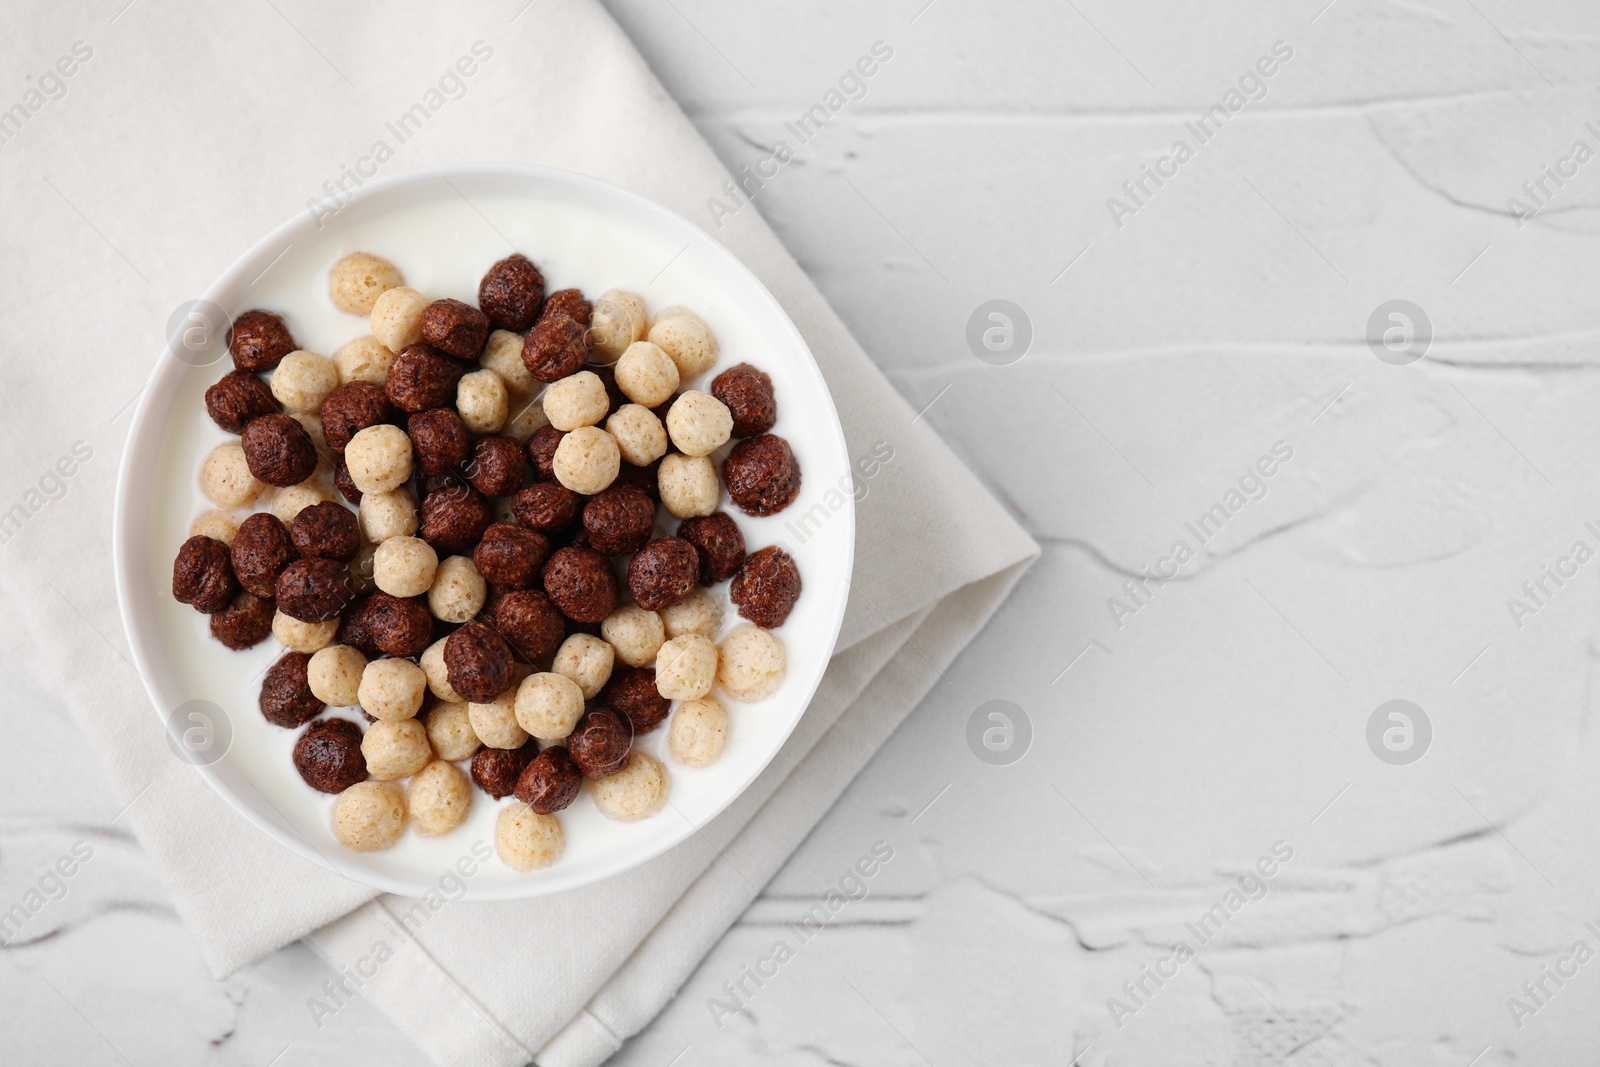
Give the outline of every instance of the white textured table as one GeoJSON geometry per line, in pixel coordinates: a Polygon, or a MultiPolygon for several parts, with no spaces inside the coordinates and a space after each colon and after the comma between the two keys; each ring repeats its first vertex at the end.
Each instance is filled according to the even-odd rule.
{"type": "MultiPolygon", "coordinates": [[[[1187,5],[1172,0],[737,4],[731,0],[618,0],[610,6],[729,165],[768,175],[754,200],[891,378],[1046,547],[1042,562],[660,1018],[617,1058],[624,1064],[1339,1064],[1579,1063],[1600,1054],[1600,906],[1592,684],[1600,490],[1596,327],[1600,10],[1576,1],[1352,0],[1187,5]],[[1012,301],[1010,324],[978,318],[1001,352],[968,345],[969,318],[988,300],[1012,301]],[[877,844],[893,856],[858,887],[849,873],[877,844]],[[882,41],[870,76],[839,81],[882,41]]],[[[18,899],[53,857],[81,838],[94,855],[0,958],[9,1063],[415,1064],[419,1055],[359,999],[318,1030],[305,1006],[329,972],[298,946],[214,984],[129,835],[64,711],[32,686],[15,645],[2,678],[12,762],[0,782],[0,901],[18,899]]]]}

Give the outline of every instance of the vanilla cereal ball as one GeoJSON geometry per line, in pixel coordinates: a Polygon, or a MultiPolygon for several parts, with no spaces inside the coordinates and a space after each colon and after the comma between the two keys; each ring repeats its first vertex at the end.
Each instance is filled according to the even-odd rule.
{"type": "Polygon", "coordinates": [[[220,508],[229,509],[242,507],[252,503],[266,490],[266,485],[251,474],[241,445],[235,441],[218,446],[203,461],[200,474],[201,489],[206,497],[220,508]]]}
{"type": "Polygon", "coordinates": [[[718,661],[717,649],[710,639],[698,634],[687,634],[662,643],[656,657],[656,683],[659,694],[667,699],[692,700],[705,696],[710,690],[716,676],[718,661]]]}
{"type": "Polygon", "coordinates": [[[396,358],[396,353],[368,334],[349,342],[334,353],[333,361],[339,374],[341,385],[353,381],[363,381],[382,387],[386,384],[388,373],[396,358]]]}
{"type": "Polygon", "coordinates": [[[706,456],[730,440],[733,424],[731,413],[723,402],[704,392],[692,390],[680,395],[669,410],[666,419],[666,428],[673,442],[682,453],[691,456],[706,456]]]}
{"type": "Polygon", "coordinates": [[[633,603],[616,608],[601,624],[601,635],[613,648],[618,659],[632,667],[644,667],[653,660],[666,637],[662,620],[656,612],[646,610],[633,603]]]}
{"type": "Polygon", "coordinates": [[[412,474],[412,444],[405,431],[393,424],[384,423],[367,427],[357,432],[346,445],[344,459],[352,481],[363,494],[391,491],[404,484],[412,474]]]}
{"type": "Polygon", "coordinates": [[[648,340],[663,350],[676,366],[681,380],[687,381],[710,369],[716,361],[718,354],[718,345],[710,330],[699,316],[685,308],[674,306],[659,313],[648,334],[648,340]]]}
{"type": "Polygon", "coordinates": [[[543,395],[543,409],[549,424],[564,432],[598,424],[604,419],[609,408],[609,399],[602,380],[592,371],[581,371],[550,384],[543,395]]]}
{"type": "Polygon", "coordinates": [[[332,499],[332,494],[321,484],[308,478],[305,482],[278,490],[273,496],[271,503],[271,513],[286,525],[291,525],[296,516],[306,507],[332,499]]]}
{"type": "Polygon", "coordinates": [[[459,415],[469,431],[481,435],[496,433],[503,427],[509,415],[509,394],[505,383],[494,370],[480,369],[466,374],[457,382],[456,407],[459,415]]]}
{"type": "Polygon", "coordinates": [[[561,673],[534,673],[521,682],[516,692],[514,710],[519,725],[530,735],[542,741],[559,741],[569,736],[585,709],[585,697],[577,682],[561,673]]]}
{"type": "Polygon", "coordinates": [[[506,866],[517,871],[528,871],[551,866],[561,858],[565,841],[560,821],[556,816],[539,814],[526,804],[517,802],[502,809],[496,821],[495,834],[495,852],[506,866]]]}
{"type": "Polygon", "coordinates": [[[721,487],[715,466],[709,458],[702,456],[690,456],[675,453],[664,456],[658,469],[658,486],[662,502],[670,514],[681,519],[711,515],[716,510],[720,499],[721,487]]]}
{"type": "Polygon", "coordinates": [[[782,682],[786,669],[786,653],[782,640],[770,631],[749,623],[742,623],[730,632],[719,647],[717,682],[735,697],[750,702],[758,702],[771,696],[782,682]]]}
{"type": "Polygon", "coordinates": [[[418,833],[424,836],[438,836],[449,832],[464,820],[471,806],[472,796],[468,777],[450,763],[441,759],[433,761],[413,776],[407,787],[406,800],[412,824],[418,833]]]}
{"type": "Polygon", "coordinates": [[[356,851],[372,851],[391,847],[404,832],[406,821],[405,795],[399,786],[389,782],[367,780],[356,783],[345,790],[335,800],[332,811],[332,826],[334,834],[341,844],[356,851]]]}
{"type": "Polygon", "coordinates": [[[439,563],[431,584],[427,591],[429,607],[434,616],[447,623],[465,623],[477,615],[487,597],[487,583],[469,556],[452,556],[439,563]]]}
{"type": "Polygon", "coordinates": [[[218,509],[207,509],[194,519],[189,530],[190,536],[204,536],[221,541],[231,546],[238,532],[238,523],[232,516],[218,509]]]}
{"type": "Polygon", "coordinates": [[[423,720],[430,744],[440,759],[455,761],[470,758],[483,744],[471,727],[469,707],[465,702],[456,701],[438,704],[425,715],[423,720]]]}
{"type": "Polygon", "coordinates": [[[591,355],[596,363],[613,364],[631,343],[645,339],[648,323],[644,300],[635,294],[616,289],[604,291],[594,304],[590,321],[589,338],[591,355]]]}
{"type": "Polygon", "coordinates": [[[595,495],[612,484],[620,470],[621,457],[617,443],[607,432],[594,426],[582,426],[565,434],[557,447],[552,463],[555,478],[566,488],[582,495],[595,495]]]}
{"type": "Polygon", "coordinates": [[[371,777],[380,780],[391,780],[407,777],[420,771],[434,757],[423,724],[414,717],[394,721],[386,720],[371,724],[363,736],[361,747],[371,777]]]}
{"type": "Polygon", "coordinates": [[[362,535],[373,547],[393,537],[414,535],[420,526],[415,501],[408,489],[402,487],[387,492],[364,493],[358,507],[358,524],[362,535]]]}
{"type": "Polygon", "coordinates": [[[512,396],[509,402],[509,413],[507,421],[502,430],[503,434],[524,443],[539,429],[548,424],[541,401],[530,396],[512,396]]]}
{"type": "Polygon", "coordinates": [[[363,669],[358,687],[358,702],[363,710],[377,719],[389,722],[409,720],[420,710],[427,688],[426,674],[418,665],[407,659],[399,658],[382,658],[367,663],[363,669]]]}
{"type": "Polygon", "coordinates": [[[337,617],[328,621],[315,623],[305,622],[277,610],[272,620],[272,634],[279,644],[292,651],[309,654],[317,652],[330,644],[335,636],[340,621],[337,617]]]}
{"type": "Polygon", "coordinates": [[[723,623],[724,614],[722,604],[704,587],[696,587],[687,597],[675,604],[658,612],[663,624],[665,637],[669,639],[688,634],[698,634],[714,640],[720,631],[723,623]]]}
{"type": "Polygon", "coordinates": [[[630,403],[621,406],[606,420],[605,429],[615,439],[623,459],[636,466],[647,466],[667,453],[668,434],[660,419],[649,409],[637,404],[630,403]]]}
{"type": "Polygon", "coordinates": [[[710,696],[682,703],[675,712],[668,733],[668,747],[673,760],[690,766],[707,767],[718,759],[726,743],[730,717],[720,704],[710,696]]]}
{"type": "Polygon", "coordinates": [[[329,284],[330,299],[341,311],[358,315],[370,315],[383,292],[403,286],[404,280],[399,270],[385,259],[365,252],[353,252],[340,259],[330,271],[329,284]]]}
{"type": "Polygon", "coordinates": [[[667,769],[659,760],[640,750],[632,749],[625,767],[616,774],[588,782],[596,806],[605,816],[616,820],[630,822],[650,817],[660,811],[666,804],[670,790],[670,779],[667,769]]]}
{"type": "Polygon", "coordinates": [[[316,412],[340,383],[337,369],[330,359],[307,351],[294,351],[285,356],[271,375],[270,386],[273,396],[290,412],[316,412]]]}
{"type": "Polygon", "coordinates": [[[325,704],[334,707],[353,706],[359,704],[359,688],[367,663],[365,655],[355,648],[347,645],[330,645],[319,650],[312,656],[307,668],[307,680],[312,693],[325,704]]]}
{"type": "Polygon", "coordinates": [[[567,637],[558,648],[552,664],[552,671],[568,678],[577,684],[585,700],[593,700],[609,679],[614,663],[615,652],[610,644],[590,634],[576,633],[567,637]]]}
{"type": "MultiPolygon", "coordinates": [[[[428,686],[433,695],[448,703],[457,703],[465,705],[465,699],[458,694],[450,684],[443,654],[447,638],[440,638],[428,647],[418,659],[427,679],[428,686]]],[[[435,749],[440,747],[435,742],[435,749]]]]}
{"type": "Polygon", "coordinates": [[[506,749],[517,749],[527,742],[529,735],[521,726],[515,713],[515,702],[518,689],[513,686],[497,696],[491,703],[469,703],[469,717],[474,732],[489,748],[506,749]]]}
{"type": "Polygon", "coordinates": [[[395,597],[414,597],[429,591],[434,581],[438,564],[436,552],[427,542],[413,536],[386,538],[375,550],[373,578],[377,588],[395,597]]]}
{"type": "Polygon", "coordinates": [[[678,388],[680,376],[675,363],[659,346],[647,341],[632,343],[617,361],[615,375],[617,386],[629,399],[647,408],[654,408],[667,401],[678,388]]]}
{"type": "Polygon", "coordinates": [[[521,357],[524,341],[523,335],[503,329],[495,329],[489,336],[484,349],[479,358],[480,365],[498,374],[511,397],[529,397],[540,389],[541,383],[532,376],[521,357]]]}
{"type": "Polygon", "coordinates": [[[409,287],[399,287],[386,290],[376,299],[371,312],[371,334],[382,346],[396,353],[421,340],[421,320],[423,312],[431,302],[429,298],[409,287]]]}

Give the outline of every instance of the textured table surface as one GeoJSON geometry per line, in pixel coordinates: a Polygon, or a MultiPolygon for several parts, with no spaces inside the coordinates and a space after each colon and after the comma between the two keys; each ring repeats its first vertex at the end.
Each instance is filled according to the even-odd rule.
{"type": "MultiPolygon", "coordinates": [[[[768,176],[753,199],[890,378],[1045,547],[1039,565],[655,1023],[617,1057],[630,1067],[709,1064],[1427,1064],[1580,1063],[1600,1054],[1600,875],[1592,679],[1600,494],[1595,292],[1600,200],[1600,9],[1572,0],[1305,0],[1194,5],[1173,0],[782,2],[612,0],[609,6],[728,165],[768,176]],[[858,883],[850,871],[876,847],[893,856],[858,883]],[[802,940],[791,925],[809,913],[827,927],[802,940]]],[[[0,783],[0,901],[19,899],[54,857],[81,839],[93,856],[0,958],[8,1063],[421,1064],[420,1054],[360,1000],[318,1029],[305,1006],[330,972],[300,945],[214,983],[90,760],[49,759],[84,745],[64,710],[10,662],[1,675],[12,760],[0,783]]]]}

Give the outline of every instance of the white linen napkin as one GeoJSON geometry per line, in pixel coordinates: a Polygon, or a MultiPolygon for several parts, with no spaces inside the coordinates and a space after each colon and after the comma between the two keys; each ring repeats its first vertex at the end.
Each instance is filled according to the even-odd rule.
{"type": "Polygon", "coordinates": [[[414,0],[361,12],[345,5],[138,6],[94,18],[40,0],[15,16],[0,52],[14,69],[39,70],[25,118],[0,123],[0,178],[5,184],[0,332],[5,348],[0,436],[11,473],[0,481],[0,606],[31,640],[9,642],[6,655],[63,695],[99,754],[136,830],[213,969],[220,975],[304,937],[342,974],[384,942],[395,952],[359,988],[441,1064],[596,1065],[650,1020],[1005,597],[1038,548],[886,382],[752,207],[713,223],[706,200],[721,196],[727,173],[595,0],[535,0],[463,17],[414,0]],[[808,713],[771,766],[728,811],[683,845],[630,874],[567,896],[507,904],[453,904],[403,922],[414,901],[379,895],[291,854],[252,828],[171,753],[126,652],[110,570],[110,509],[129,411],[162,347],[167,317],[266,230],[367,166],[382,173],[478,157],[526,161],[580,170],[635,189],[704,224],[764,280],[803,332],[831,387],[854,459],[893,450],[859,504],[854,586],[837,653],[808,713]],[[401,144],[387,123],[416,102],[431,116],[401,144]],[[393,157],[358,166],[381,140],[393,157]]]}

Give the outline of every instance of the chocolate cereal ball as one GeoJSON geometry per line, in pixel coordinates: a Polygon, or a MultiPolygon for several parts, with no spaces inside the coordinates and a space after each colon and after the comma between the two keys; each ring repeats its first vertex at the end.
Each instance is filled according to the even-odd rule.
{"type": "Polygon", "coordinates": [[[240,525],[231,550],[232,568],[243,588],[259,597],[275,598],[278,579],[285,568],[300,557],[288,528],[275,516],[264,512],[250,515],[240,525]]]}
{"type": "Polygon", "coordinates": [[[354,481],[342,456],[336,458],[334,474],[334,484],[341,496],[351,504],[359,505],[364,495],[354,481]]]}
{"type": "Polygon", "coordinates": [[[616,773],[626,764],[631,746],[632,736],[629,725],[610,709],[599,706],[583,716],[566,739],[568,752],[575,764],[585,777],[597,778],[616,773]]]}
{"type": "Polygon", "coordinates": [[[229,546],[222,541],[198,535],[187,539],[180,548],[173,565],[172,588],[174,598],[208,615],[223,611],[228,607],[239,587],[234,574],[229,546]]]}
{"type": "Polygon", "coordinates": [[[552,481],[538,483],[518,492],[511,503],[512,511],[517,521],[533,530],[548,535],[569,529],[577,522],[583,502],[581,496],[552,481]]]}
{"type": "Polygon", "coordinates": [[[554,457],[565,434],[553,426],[545,425],[534,431],[527,441],[527,456],[535,477],[542,481],[554,480],[554,457]]]}
{"type": "Polygon", "coordinates": [[[274,725],[289,728],[298,727],[314,717],[323,710],[324,705],[313,693],[308,682],[307,673],[310,657],[304,653],[289,652],[272,665],[265,674],[259,694],[259,707],[265,719],[274,725]]]}
{"type": "Polygon", "coordinates": [[[281,408],[266,384],[256,375],[235,369],[206,390],[205,403],[208,414],[219,427],[230,433],[240,433],[248,422],[258,417],[279,412],[281,408]]]}
{"type": "Polygon", "coordinates": [[[511,685],[513,662],[511,649],[504,638],[486,622],[476,620],[467,623],[450,635],[446,642],[444,656],[449,683],[456,692],[470,702],[489,703],[511,685]]]}
{"type": "Polygon", "coordinates": [[[565,619],[544,594],[534,590],[512,590],[500,596],[494,606],[494,626],[519,654],[531,663],[543,660],[555,652],[565,636],[565,619]]]}
{"type": "Polygon", "coordinates": [[[366,617],[366,612],[370,602],[370,597],[361,597],[351,602],[342,615],[333,641],[333,645],[345,645],[355,648],[368,658],[376,658],[384,653],[377,645],[371,628],[366,617]]]}
{"type": "Polygon", "coordinates": [[[645,819],[659,812],[666,804],[670,790],[670,778],[664,764],[645,752],[635,750],[629,753],[622,767],[591,784],[591,792],[596,806],[602,814],[615,820],[629,822],[645,819]]]}
{"type": "Polygon", "coordinates": [[[465,373],[465,365],[428,344],[411,344],[399,352],[387,378],[386,393],[391,402],[400,410],[410,413],[449,406],[454,398],[457,383],[465,373]]]}
{"type": "Polygon", "coordinates": [[[407,434],[411,440],[417,465],[425,475],[442,475],[465,463],[472,450],[471,435],[459,416],[453,409],[445,407],[432,409],[410,415],[406,424],[407,434]]]}
{"type": "Polygon", "coordinates": [[[473,552],[473,561],[478,571],[489,583],[502,590],[529,590],[537,584],[540,572],[551,552],[549,541],[538,532],[512,522],[495,522],[488,527],[473,552]]]}
{"type": "Polygon", "coordinates": [[[390,262],[373,254],[359,251],[350,253],[343,257],[331,268],[329,278],[329,296],[334,305],[344,312],[369,317],[379,297],[385,292],[403,285],[404,281],[400,271],[390,262]]]}
{"type": "Polygon", "coordinates": [[[731,582],[729,593],[730,602],[739,606],[739,615],[764,628],[771,629],[781,626],[789,615],[801,592],[801,581],[798,569],[792,557],[776,546],[768,546],[748,556],[731,582]]]}
{"type": "Polygon", "coordinates": [[[518,749],[481,748],[473,755],[470,767],[471,778],[477,786],[492,797],[498,799],[512,794],[523,771],[537,754],[537,743],[530,740],[518,749]]]}
{"type": "MultiPolygon", "coordinates": [[[[372,646],[377,650],[395,657],[421,656],[433,639],[432,618],[424,600],[419,597],[397,597],[379,590],[371,594],[361,612],[360,626],[365,628],[372,646]]],[[[345,643],[356,644],[354,640],[347,636],[340,639],[345,643]]]]}
{"type": "Polygon", "coordinates": [[[646,610],[657,611],[671,606],[684,598],[693,590],[699,579],[699,556],[695,546],[683,538],[665,537],[650,543],[633,556],[628,568],[628,588],[635,601],[646,610]]]}
{"type": "Polygon", "coordinates": [[[735,520],[723,511],[708,516],[691,518],[680,524],[676,535],[694,546],[698,553],[701,583],[707,585],[727,580],[735,574],[744,560],[746,548],[743,536],[735,520]]]}
{"type": "Polygon", "coordinates": [[[513,439],[505,437],[483,437],[476,442],[464,468],[468,482],[486,497],[510,496],[518,491],[522,484],[526,468],[526,459],[521,445],[513,439]]]}
{"type": "Polygon", "coordinates": [[[636,486],[614,484],[595,495],[584,507],[582,517],[584,530],[591,548],[608,555],[619,555],[638,551],[648,543],[654,528],[656,506],[649,496],[636,486]]]}
{"type": "Polygon", "coordinates": [[[801,487],[801,471],[787,440],[781,437],[768,433],[740,441],[731,451],[724,465],[723,475],[730,497],[746,513],[755,516],[767,516],[782,511],[795,499],[801,487]]]}
{"type": "Polygon", "coordinates": [[[397,784],[385,781],[363,781],[350,786],[335,799],[332,814],[333,833],[340,843],[356,851],[373,851],[388,848],[395,844],[404,833],[407,814],[404,792],[397,784]]]}
{"type": "Polygon", "coordinates": [[[421,513],[420,536],[442,553],[459,553],[472,551],[492,521],[492,511],[486,499],[470,486],[463,484],[435,490],[424,498],[421,513]]]}
{"type": "Polygon", "coordinates": [[[669,713],[671,705],[669,700],[661,695],[656,684],[656,672],[650,667],[629,668],[625,667],[614,673],[600,694],[600,702],[628,720],[634,737],[651,732],[665,720],[669,713]]]}
{"type": "Polygon", "coordinates": [[[356,783],[367,779],[367,765],[361,750],[362,730],[356,723],[345,719],[331,718],[314,722],[298,737],[293,750],[294,766],[307,785],[320,792],[338,794],[356,783]]]}
{"type": "Polygon", "coordinates": [[[592,304],[584,298],[580,290],[574,288],[559,290],[549,295],[542,313],[543,317],[562,316],[573,319],[585,327],[589,325],[593,310],[592,304]]]}
{"type": "Polygon", "coordinates": [[[354,380],[338,386],[324,403],[320,412],[325,437],[331,450],[342,454],[350,441],[358,432],[368,427],[390,422],[394,416],[394,408],[382,387],[366,380],[354,380]]]}
{"type": "Polygon", "coordinates": [[[528,764],[519,777],[514,792],[516,799],[528,805],[535,813],[550,815],[567,808],[579,795],[583,779],[581,774],[566,748],[552,745],[528,764]]]}
{"type": "Polygon", "coordinates": [[[230,649],[241,650],[252,647],[266,638],[271,632],[276,611],[274,600],[262,598],[248,592],[239,592],[224,610],[211,615],[209,625],[212,636],[230,649]]]}
{"type": "Polygon", "coordinates": [[[297,346],[282,317],[276,314],[261,310],[249,310],[235,319],[228,335],[228,347],[236,369],[249,373],[255,373],[272,369],[289,353],[296,350],[297,346]]]}
{"type": "Polygon", "coordinates": [[[434,301],[424,309],[419,324],[423,341],[459,360],[474,360],[482,350],[488,335],[490,324],[488,317],[478,309],[459,300],[447,298],[434,301]]]}
{"type": "Polygon", "coordinates": [[[325,501],[303,508],[296,516],[289,529],[291,539],[296,550],[304,557],[321,557],[347,562],[354,558],[360,547],[360,535],[359,524],[355,513],[334,501],[325,501]]]}
{"type": "Polygon", "coordinates": [[[522,332],[534,324],[544,303],[545,279],[537,267],[523,255],[516,253],[493,264],[481,280],[478,294],[479,306],[492,324],[504,330],[522,332]]]}
{"type": "Polygon", "coordinates": [[[545,590],[556,607],[567,617],[579,622],[599,624],[616,608],[618,593],[614,574],[605,556],[591,548],[571,546],[553,552],[546,565],[544,575],[545,590]]]}
{"type": "Polygon", "coordinates": [[[525,337],[522,354],[524,365],[533,377],[542,382],[551,383],[581,371],[588,360],[589,352],[585,325],[564,315],[550,313],[548,309],[525,337]]]}
{"type": "Polygon", "coordinates": [[[254,419],[243,428],[240,442],[251,474],[262,482],[279,487],[293,486],[306,480],[315,470],[317,462],[316,447],[305,429],[295,418],[282,414],[269,414],[254,419]]]}
{"type": "Polygon", "coordinates": [[[711,395],[726,405],[733,419],[733,435],[739,437],[752,437],[768,432],[776,422],[777,410],[771,377],[749,363],[740,363],[722,372],[713,379],[710,388],[711,395]]]}
{"type": "Polygon", "coordinates": [[[335,559],[313,558],[295,561],[284,568],[276,584],[276,600],[279,611],[303,622],[317,623],[337,619],[355,595],[346,566],[335,559]]]}

